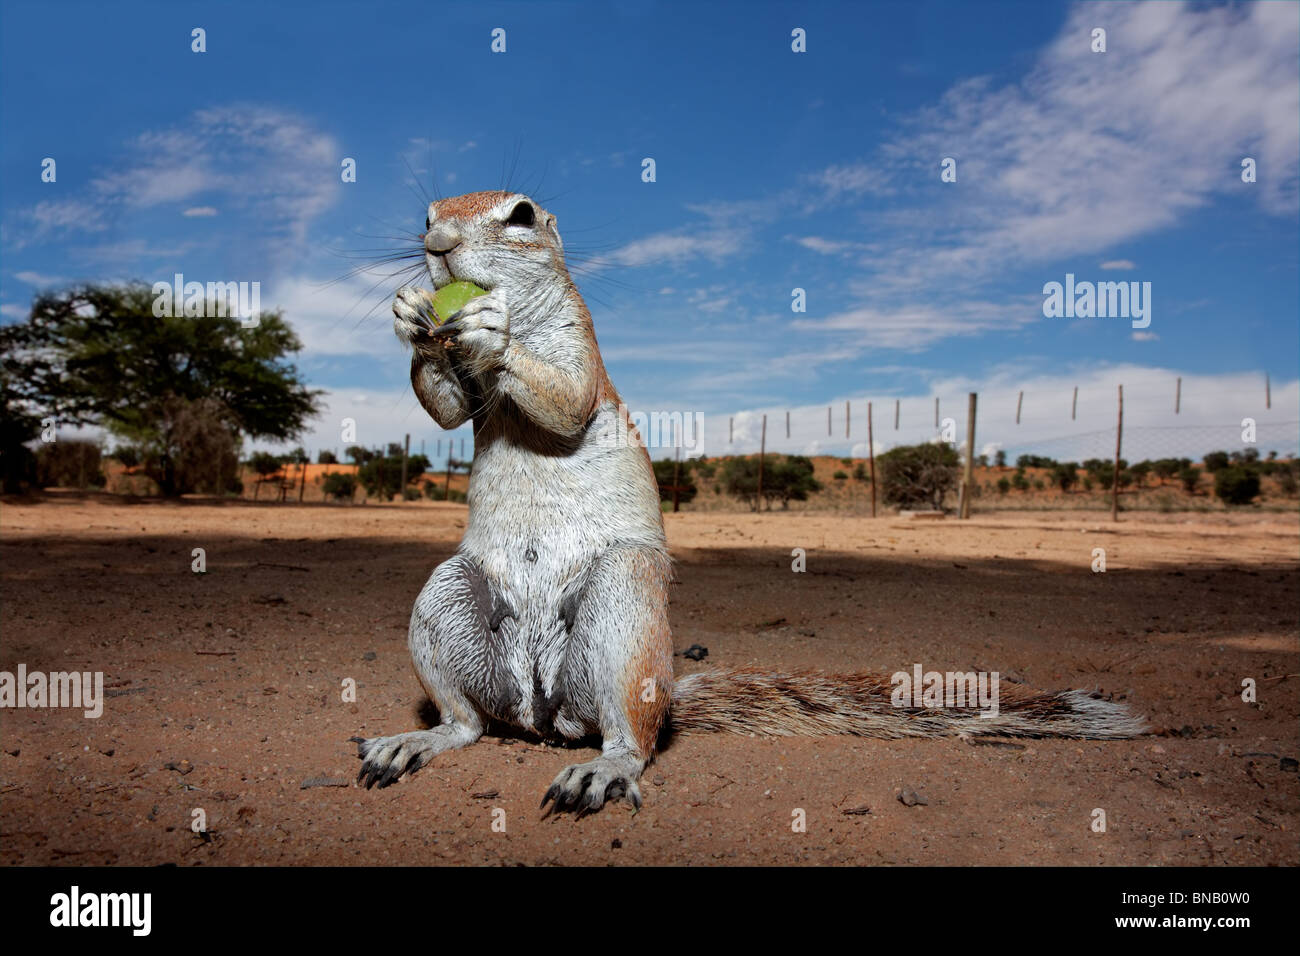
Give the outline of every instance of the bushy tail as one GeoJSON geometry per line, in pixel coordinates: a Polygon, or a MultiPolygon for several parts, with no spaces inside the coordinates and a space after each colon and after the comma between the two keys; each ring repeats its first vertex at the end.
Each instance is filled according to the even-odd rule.
{"type": "Polygon", "coordinates": [[[746,669],[702,672],[681,677],[675,683],[670,712],[670,726],[678,733],[724,732],[770,736],[812,736],[851,735],[882,738],[966,736],[1055,737],[1106,739],[1132,738],[1146,731],[1145,721],[1121,705],[1082,690],[1042,693],[1003,681],[998,688],[998,715],[984,718],[976,707],[923,708],[893,706],[893,686],[888,676],[868,674],[828,675],[810,672],[775,674],[746,669]]]}

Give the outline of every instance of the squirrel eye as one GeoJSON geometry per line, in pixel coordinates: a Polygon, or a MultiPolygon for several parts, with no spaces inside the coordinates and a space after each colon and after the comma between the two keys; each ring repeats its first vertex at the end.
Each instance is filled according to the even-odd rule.
{"type": "Polygon", "coordinates": [[[535,214],[532,205],[527,202],[519,202],[512,210],[505,223],[507,225],[531,227],[535,225],[535,214]]]}

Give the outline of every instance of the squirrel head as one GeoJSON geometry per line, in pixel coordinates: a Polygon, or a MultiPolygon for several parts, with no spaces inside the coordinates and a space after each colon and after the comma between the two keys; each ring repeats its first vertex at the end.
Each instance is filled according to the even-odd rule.
{"type": "Polygon", "coordinates": [[[494,191],[471,193],[430,203],[423,239],[428,269],[435,289],[457,280],[469,281],[488,291],[497,291],[511,308],[525,307],[528,303],[566,293],[573,285],[564,262],[563,247],[554,216],[529,197],[520,193],[494,191]]]}

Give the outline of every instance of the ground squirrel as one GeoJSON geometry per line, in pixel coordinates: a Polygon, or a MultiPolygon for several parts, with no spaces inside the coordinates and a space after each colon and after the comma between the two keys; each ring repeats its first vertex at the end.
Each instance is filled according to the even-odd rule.
{"type": "Polygon", "coordinates": [[[670,564],[651,461],[604,368],[588,310],[568,271],[555,217],[524,194],[479,192],[431,203],[422,243],[434,288],[462,279],[487,290],[435,331],[428,322],[429,294],[404,286],[393,301],[396,334],[413,349],[411,380],[417,399],[444,430],[473,420],[475,455],[468,493],[469,523],[457,553],[435,569],[414,604],[408,642],[418,679],[440,712],[438,727],[357,741],[365,785],[387,786],[440,753],[476,742],[492,718],[544,735],[575,739],[599,735],[604,743],[599,758],[563,769],[543,796],[542,807],[588,813],[621,796],[640,808],[638,781],[664,729],[783,735],[938,736],[956,734],[1114,738],[1134,735],[1142,725],[1120,705],[1078,691],[1033,694],[1011,686],[1002,693],[998,718],[981,718],[974,709],[901,709],[892,705],[889,677],[719,670],[674,679],[667,608],[670,564]]]}

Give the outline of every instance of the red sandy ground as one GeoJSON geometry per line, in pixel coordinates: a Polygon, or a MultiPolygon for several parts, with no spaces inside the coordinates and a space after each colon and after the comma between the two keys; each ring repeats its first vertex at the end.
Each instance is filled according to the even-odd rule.
{"type": "Polygon", "coordinates": [[[849,669],[985,669],[1044,688],[1089,687],[1124,698],[1150,719],[1154,734],[1128,742],[1033,741],[975,745],[958,740],[768,739],[701,735],[674,739],[645,773],[640,814],[620,803],[584,820],[539,817],[538,800],[561,766],[593,756],[591,747],[553,748],[522,736],[490,736],[382,792],[357,789],[355,747],[346,738],[416,729],[430,716],[406,656],[409,606],[432,567],[452,552],[466,520],[463,505],[427,502],[357,507],[148,502],[60,493],[38,503],[11,500],[0,506],[0,670],[102,670],[113,693],[98,721],[62,710],[0,710],[0,864],[361,864],[734,863],[761,864],[1297,864],[1298,801],[1300,524],[1295,514],[1129,515],[1117,525],[1098,513],[1006,513],[934,522],[808,513],[666,515],[677,570],[671,609],[676,647],[708,646],[704,663],[678,658],[679,672],[728,665],[849,669]],[[206,548],[208,574],[191,573],[191,548],[206,548]],[[1258,704],[1239,700],[1242,678],[1258,680],[1258,704]],[[807,574],[790,572],[793,547],[807,549],[807,574]],[[1106,548],[1108,571],[1091,573],[1092,548],[1106,548]],[[341,681],[356,678],[358,702],[341,702],[341,681]],[[908,808],[897,797],[906,786],[929,802],[908,808]],[[194,809],[206,811],[207,835],[189,829],[194,809]],[[1091,830],[1094,808],[1106,810],[1107,832],[1091,830]],[[791,831],[794,810],[806,811],[807,832],[791,831]],[[491,829],[495,809],[505,810],[506,832],[491,829]],[[347,785],[301,787],[321,776],[347,785]]]}

